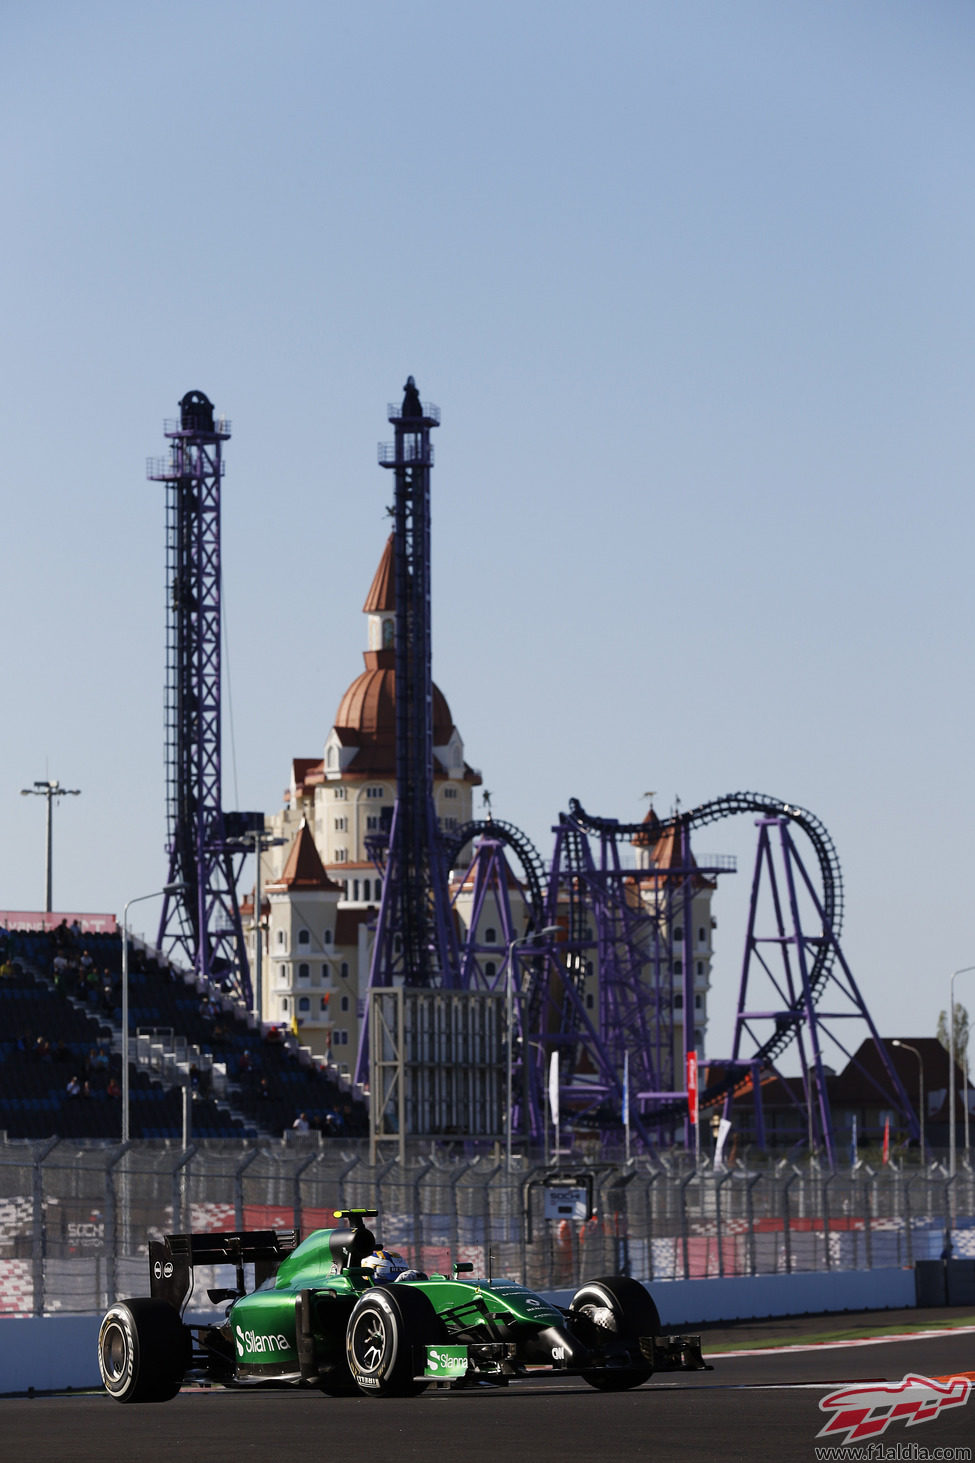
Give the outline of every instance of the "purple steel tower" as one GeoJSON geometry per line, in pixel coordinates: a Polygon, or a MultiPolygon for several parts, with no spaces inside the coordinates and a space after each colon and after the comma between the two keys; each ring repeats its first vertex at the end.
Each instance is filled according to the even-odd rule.
{"type": "MultiPolygon", "coordinates": [[[[222,443],[230,438],[229,422],[214,418],[214,406],[202,392],[190,391],[180,400],[180,419],[163,424],[170,446],[169,459],[149,461],[148,478],[167,483],[167,563],[168,589],[166,732],[168,884],[181,887],[165,895],[158,936],[158,948],[185,958],[197,972],[250,1002],[250,983],[237,898],[234,859],[244,856],[229,846],[221,798],[221,695],[220,484],[223,473],[222,443]]],[[[227,815],[240,821],[249,815],[227,815]]]]}
{"type": "Polygon", "coordinates": [[[917,1119],[840,948],[843,898],[840,864],[826,827],[809,811],[761,793],[732,793],[653,824],[653,838],[658,848],[670,841],[671,858],[636,870],[621,867],[617,844],[646,838],[647,826],[591,817],[575,799],[560,822],[549,888],[549,920],[559,918],[566,929],[558,959],[538,968],[544,979],[526,994],[521,1021],[532,1054],[526,1074],[526,1128],[537,1135],[543,1128],[544,1064],[548,1051],[560,1051],[560,1091],[569,1108],[618,1110],[622,1099],[622,1062],[629,1055],[632,1126],[649,1148],[670,1141],[675,1123],[684,1123],[688,1143],[686,1081],[674,1064],[672,1006],[678,983],[672,978],[671,957],[679,954],[685,1052],[694,1047],[690,902],[695,882],[729,872],[735,862],[719,855],[698,863],[689,847],[692,830],[741,814],[756,814],[760,832],[753,879],[732,1057],[708,1061],[711,1074],[701,1105],[729,1116],[734,1096],[754,1096],[757,1142],[765,1144],[760,1080],[777,1072],[776,1059],[795,1041],[801,1069],[801,1098],[796,1103],[800,1137],[835,1163],[838,1147],[824,1073],[823,1042],[830,1040],[917,1137],[917,1119]],[[850,1019],[866,1026],[876,1055],[876,1076],[857,1058],[839,1033],[850,1019]],[[599,1031],[580,998],[586,960],[598,955],[600,976],[599,1031]],[[798,828],[811,843],[819,879],[807,871],[791,832],[798,828]],[[671,938],[680,925],[683,946],[671,938]],[[631,897],[641,887],[650,899],[631,897]]]}
{"type": "Polygon", "coordinates": [[[397,796],[389,831],[388,854],[370,976],[370,986],[458,987],[459,959],[449,900],[446,853],[434,806],[433,705],[430,564],[431,560],[430,475],[434,455],[429,432],[440,423],[439,408],[421,401],[412,375],[406,383],[402,405],[390,404],[387,415],[395,434],[395,443],[379,445],[379,463],[395,475],[394,540],[396,622],[395,683],[397,796]]]}

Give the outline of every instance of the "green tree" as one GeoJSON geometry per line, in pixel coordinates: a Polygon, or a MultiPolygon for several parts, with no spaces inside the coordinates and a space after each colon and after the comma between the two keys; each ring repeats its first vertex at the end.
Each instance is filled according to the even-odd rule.
{"type": "MultiPolygon", "coordinates": [[[[970,1032],[970,1018],[966,1007],[956,1000],[954,1004],[954,1049],[956,1062],[963,1066],[968,1047],[970,1032]]],[[[946,1051],[950,1051],[948,1020],[946,1009],[939,1013],[937,1029],[937,1039],[946,1051]]]]}

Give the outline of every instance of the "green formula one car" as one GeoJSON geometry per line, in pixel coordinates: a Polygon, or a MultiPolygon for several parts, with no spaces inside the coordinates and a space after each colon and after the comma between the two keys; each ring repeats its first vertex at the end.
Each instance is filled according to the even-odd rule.
{"type": "Polygon", "coordinates": [[[452,1275],[422,1274],[381,1248],[366,1223],[376,1211],[353,1209],[335,1212],[344,1227],[318,1230],[299,1244],[297,1231],[174,1234],[150,1243],[150,1296],[116,1302],[103,1317],[98,1338],[98,1360],[104,1387],[118,1402],[159,1402],[174,1397],[184,1382],[307,1384],[333,1395],[414,1396],[437,1380],[457,1385],[506,1384],[512,1378],[575,1374],[599,1390],[621,1390],[641,1385],[656,1370],[703,1369],[699,1337],[661,1337],[657,1309],[643,1285],[622,1275],[597,1279],[579,1287],[566,1310],[510,1280],[473,1278],[471,1264],[454,1264],[452,1275]],[[225,1315],[209,1324],[189,1325],[181,1319],[192,1290],[194,1266],[234,1265],[236,1287],[207,1290],[212,1305],[226,1304],[225,1315]],[[256,1289],[246,1294],[244,1265],[253,1263],[256,1289]]]}

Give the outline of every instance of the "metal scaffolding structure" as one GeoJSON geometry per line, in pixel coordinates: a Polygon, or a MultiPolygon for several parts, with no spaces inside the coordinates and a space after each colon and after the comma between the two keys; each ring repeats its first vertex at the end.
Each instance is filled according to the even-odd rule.
{"type": "Polygon", "coordinates": [[[228,421],[215,418],[213,405],[201,391],[190,391],[180,400],[180,419],[163,424],[170,445],[169,458],[149,461],[147,478],[167,483],[167,576],[169,589],[165,734],[169,870],[158,934],[158,947],[248,1003],[252,993],[235,886],[245,850],[227,841],[250,827],[249,815],[224,815],[221,793],[221,616],[220,491],[224,468],[221,445],[231,437],[228,421]]]}
{"type": "MultiPolygon", "coordinates": [[[[421,401],[412,375],[407,382],[401,407],[391,403],[387,413],[395,434],[394,444],[380,444],[379,463],[395,474],[394,543],[396,620],[395,687],[397,793],[390,826],[384,881],[369,980],[370,988],[396,986],[458,988],[459,954],[450,908],[445,852],[434,805],[433,710],[430,561],[430,475],[434,458],[429,432],[440,423],[439,408],[421,401]]],[[[366,1042],[360,1043],[360,1067],[366,1042]]]]}

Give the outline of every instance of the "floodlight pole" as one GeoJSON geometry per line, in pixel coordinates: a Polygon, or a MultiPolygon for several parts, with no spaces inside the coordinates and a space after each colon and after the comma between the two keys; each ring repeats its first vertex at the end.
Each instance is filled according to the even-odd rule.
{"type": "Polygon", "coordinates": [[[129,975],[128,938],[128,910],[132,904],[182,891],[183,886],[179,884],[170,884],[157,891],[131,899],[124,904],[122,920],[122,1123],[122,1142],[127,1143],[130,1138],[129,1031],[129,975]]]}
{"type": "Polygon", "coordinates": [[[225,840],[228,847],[242,848],[254,853],[256,866],[254,923],[255,941],[254,976],[252,994],[252,1013],[259,1031],[263,1018],[263,963],[262,886],[261,855],[272,847],[287,843],[286,838],[273,836],[261,828],[251,830],[236,837],[230,837],[225,840]]]}
{"type": "Polygon", "coordinates": [[[52,851],[53,835],[52,809],[54,798],[70,795],[80,795],[80,789],[62,788],[57,780],[35,780],[32,787],[21,789],[21,795],[35,795],[47,797],[46,830],[46,897],[45,910],[48,914],[52,911],[53,873],[52,851]]]}
{"type": "MultiPolygon", "coordinates": [[[[513,971],[515,950],[559,933],[559,927],[553,925],[511,940],[508,945],[505,978],[506,1040],[506,1099],[507,1103],[506,1122],[506,1172],[510,1174],[512,1161],[513,1047],[513,971]]],[[[523,1064],[526,1058],[523,1049],[523,1064]]]]}
{"type": "MultiPolygon", "coordinates": [[[[956,1169],[956,1160],[955,1067],[954,1014],[954,983],[957,976],[975,970],[975,964],[955,970],[951,976],[949,986],[948,1028],[949,1042],[949,1175],[954,1176],[956,1169]]],[[[967,1090],[965,1096],[967,1106],[967,1090]]]]}
{"type": "Polygon", "coordinates": [[[891,1043],[892,1046],[905,1049],[912,1052],[919,1061],[919,1107],[920,1149],[922,1167],[925,1161],[926,1148],[925,1143],[925,1099],[923,1061],[920,1051],[913,1045],[895,1038],[891,1043]]]}

